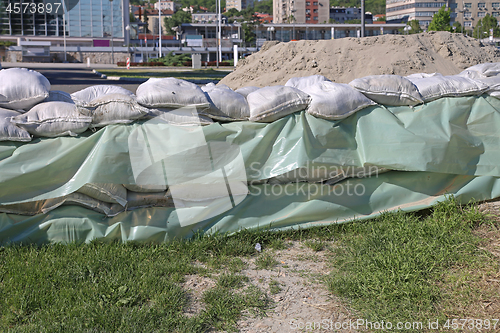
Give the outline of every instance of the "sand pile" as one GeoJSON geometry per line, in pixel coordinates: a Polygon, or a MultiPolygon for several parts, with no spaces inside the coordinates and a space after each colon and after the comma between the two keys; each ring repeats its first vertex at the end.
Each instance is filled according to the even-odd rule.
{"type": "Polygon", "coordinates": [[[405,36],[401,35],[389,35],[361,38],[346,38],[331,40],[307,41],[308,40],[287,43],[271,42],[266,43],[259,52],[239,62],[235,71],[220,81],[234,89],[251,85],[261,87],[272,85],[285,84],[289,78],[318,74],[323,75],[334,82],[347,83],[354,79],[369,75],[386,74],[408,75],[414,73],[431,73],[436,72],[446,75],[457,74],[469,66],[487,62],[500,62],[500,51],[492,46],[485,46],[475,39],[458,34],[443,32],[432,32],[405,36]]]}

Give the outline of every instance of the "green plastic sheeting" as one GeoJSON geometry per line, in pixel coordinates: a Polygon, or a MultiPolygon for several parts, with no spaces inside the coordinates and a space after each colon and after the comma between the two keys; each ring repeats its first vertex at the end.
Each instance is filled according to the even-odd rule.
{"type": "MultiPolygon", "coordinates": [[[[278,229],[344,222],[356,218],[371,218],[384,211],[397,209],[416,210],[428,207],[448,194],[454,194],[460,201],[493,199],[500,196],[500,100],[484,95],[478,97],[444,98],[412,108],[376,106],[367,108],[341,121],[328,121],[299,112],[269,124],[247,122],[215,123],[201,128],[204,139],[212,147],[221,142],[232,148],[218,161],[213,157],[215,168],[227,162],[224,156],[240,153],[246,177],[250,182],[267,179],[301,167],[316,166],[362,167],[375,166],[395,170],[365,178],[345,180],[335,185],[301,183],[281,185],[249,185],[249,194],[230,209],[192,225],[182,225],[174,208],[144,208],[125,212],[110,218],[77,206],[64,206],[45,214],[32,217],[0,213],[0,243],[18,242],[87,241],[97,238],[128,240],[161,241],[175,237],[190,237],[195,231],[214,232],[233,232],[245,228],[269,227],[278,229]]],[[[94,132],[89,131],[77,137],[37,138],[29,143],[0,142],[0,205],[59,197],[74,192],[86,183],[135,184],[131,142],[145,135],[149,144],[142,150],[153,157],[165,146],[190,147],[191,142],[184,129],[171,125],[144,121],[128,125],[111,125],[94,132]]],[[[201,160],[199,150],[180,149],[175,157],[182,160],[187,169],[201,160]]],[[[173,186],[177,180],[172,177],[160,177],[155,184],[163,182],[173,186]]],[[[226,169],[229,179],[237,167],[233,165],[226,169]]],[[[193,134],[193,140],[199,140],[199,134],[193,134]]]]}

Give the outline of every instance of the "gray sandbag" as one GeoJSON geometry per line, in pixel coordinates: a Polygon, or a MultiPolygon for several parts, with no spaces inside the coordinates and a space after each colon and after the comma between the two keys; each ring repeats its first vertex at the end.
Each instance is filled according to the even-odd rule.
{"type": "Polygon", "coordinates": [[[43,102],[51,102],[55,101],[64,102],[68,103],[75,104],[69,93],[63,91],[55,90],[51,90],[48,95],[43,102]]]}
{"type": "Polygon", "coordinates": [[[421,74],[413,74],[406,77],[409,80],[416,86],[424,102],[428,102],[439,98],[448,97],[458,97],[480,95],[489,88],[487,84],[465,77],[456,75],[452,76],[444,76],[440,74],[434,73],[429,75],[421,74]]]}
{"type": "Polygon", "coordinates": [[[35,106],[29,111],[23,114],[11,118],[11,122],[24,129],[34,135],[44,137],[55,137],[68,135],[75,136],[86,131],[93,119],[80,113],[80,109],[74,104],[63,102],[44,102],[35,106]]]}
{"type": "Polygon", "coordinates": [[[8,69],[0,70],[0,107],[17,110],[28,110],[45,99],[49,95],[50,87],[50,81],[41,74],[35,71],[24,68],[10,68],[8,69]]]}
{"type": "Polygon", "coordinates": [[[285,85],[296,88],[306,93],[312,98],[306,110],[311,115],[322,118],[332,120],[336,120],[345,118],[358,111],[369,106],[377,104],[349,85],[336,83],[329,81],[326,77],[318,75],[308,77],[292,78],[285,85]]]}
{"type": "Polygon", "coordinates": [[[271,122],[298,111],[305,110],[310,102],[310,96],[307,94],[295,88],[277,85],[278,86],[270,86],[259,89],[251,93],[247,97],[247,99],[250,110],[250,121],[263,122],[271,122]]]}
{"type": "Polygon", "coordinates": [[[95,86],[88,87],[72,94],[71,93],[71,97],[75,103],[81,106],[85,106],[86,105],[95,99],[102,97],[109,94],[120,94],[130,96],[135,96],[132,92],[126,89],[119,86],[109,85],[93,85],[95,86]]]}
{"type": "Polygon", "coordinates": [[[187,106],[192,106],[201,109],[209,108],[210,104],[203,91],[196,84],[173,78],[151,78],[139,86],[136,92],[138,103],[146,107],[151,108],[164,107],[177,108],[187,106]]]}
{"type": "Polygon", "coordinates": [[[146,207],[174,207],[174,203],[171,195],[169,191],[156,192],[146,193],[140,193],[136,192],[128,191],[127,195],[127,199],[128,203],[126,208],[129,210],[146,207]]]}
{"type": "Polygon", "coordinates": [[[422,97],[418,91],[417,87],[408,79],[397,75],[373,75],[356,79],[350,82],[349,84],[369,98],[377,103],[390,106],[412,106],[423,103],[422,97]]]}
{"type": "Polygon", "coordinates": [[[150,119],[154,118],[158,118],[158,121],[178,126],[195,126],[200,125],[202,126],[212,124],[213,120],[209,117],[205,115],[198,112],[196,108],[188,107],[182,108],[149,108],[146,117],[150,119]]]}
{"type": "Polygon", "coordinates": [[[123,184],[124,187],[129,191],[141,193],[152,193],[163,192],[167,190],[167,186],[165,185],[139,185],[127,184],[123,184]]]}
{"type": "Polygon", "coordinates": [[[246,98],[249,94],[261,88],[253,86],[252,86],[248,86],[240,88],[235,91],[246,98]]]}
{"type": "Polygon", "coordinates": [[[119,184],[106,184],[88,183],[83,186],[76,192],[84,194],[89,196],[100,201],[111,203],[115,203],[119,204],[124,207],[127,203],[127,190],[123,185],[119,184]]]}
{"type": "Polygon", "coordinates": [[[148,109],[138,104],[133,96],[119,93],[111,93],[95,98],[82,107],[81,112],[86,115],[92,117],[92,122],[90,127],[101,127],[114,124],[127,124],[143,117],[148,114],[148,109]]]}
{"type": "Polygon", "coordinates": [[[21,113],[16,111],[2,108],[0,108],[0,141],[12,141],[27,142],[31,141],[31,137],[29,133],[25,130],[17,126],[9,120],[12,118],[21,115],[21,113]]]}
{"type": "Polygon", "coordinates": [[[211,103],[210,109],[201,112],[214,119],[219,120],[247,120],[250,116],[250,110],[246,98],[230,89],[231,88],[223,88],[216,87],[206,92],[211,103]]]}
{"type": "Polygon", "coordinates": [[[457,75],[464,76],[473,79],[487,78],[496,76],[500,74],[500,62],[495,63],[484,63],[475,65],[468,68],[457,75]]]}

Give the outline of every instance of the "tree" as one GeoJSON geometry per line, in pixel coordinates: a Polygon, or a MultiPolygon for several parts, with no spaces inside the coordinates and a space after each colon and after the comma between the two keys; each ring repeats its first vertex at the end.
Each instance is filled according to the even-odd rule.
{"type": "Polygon", "coordinates": [[[186,12],[182,10],[178,10],[172,17],[168,18],[165,18],[166,34],[169,35],[175,35],[175,29],[172,29],[176,27],[177,27],[183,23],[191,23],[192,21],[191,14],[190,12],[186,12]]]}
{"type": "Polygon", "coordinates": [[[145,11],[144,9],[143,18],[143,22],[145,22],[146,23],[145,28],[146,29],[146,33],[150,32],[149,25],[149,19],[147,13],[146,9],[145,11]]]}
{"type": "Polygon", "coordinates": [[[481,38],[486,38],[484,37],[490,36],[490,29],[493,29],[493,36],[496,37],[500,36],[500,29],[498,26],[498,22],[496,18],[491,16],[488,13],[484,18],[479,20],[473,32],[473,37],[478,38],[478,36],[481,38]]]}
{"type": "Polygon", "coordinates": [[[452,26],[453,32],[456,33],[461,33],[462,29],[462,25],[459,23],[461,22],[455,21],[452,26]]]}
{"type": "Polygon", "coordinates": [[[428,27],[428,31],[446,31],[451,32],[452,30],[450,23],[451,15],[450,17],[451,9],[445,10],[445,6],[441,7],[437,13],[435,13],[431,22],[428,27]]]}
{"type": "Polygon", "coordinates": [[[407,21],[407,26],[411,29],[408,29],[408,34],[414,34],[422,32],[422,30],[420,26],[420,24],[418,20],[412,20],[408,22],[407,21]]]}
{"type": "Polygon", "coordinates": [[[385,22],[386,21],[386,17],[384,14],[384,16],[377,18],[377,20],[375,21],[381,22],[385,22]]]}

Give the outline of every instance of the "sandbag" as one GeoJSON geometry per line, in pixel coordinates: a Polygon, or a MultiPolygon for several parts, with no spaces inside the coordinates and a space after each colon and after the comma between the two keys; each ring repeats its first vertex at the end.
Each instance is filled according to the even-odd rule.
{"type": "Polygon", "coordinates": [[[310,96],[307,94],[295,88],[277,85],[278,86],[270,86],[259,89],[251,93],[247,97],[247,99],[250,110],[250,121],[263,122],[271,122],[298,111],[306,109],[310,101],[310,96]]]}
{"type": "Polygon", "coordinates": [[[412,75],[405,77],[409,80],[416,86],[424,102],[428,102],[443,97],[458,97],[480,95],[488,89],[488,85],[476,80],[470,79],[471,78],[456,75],[454,76],[444,76],[436,73],[425,77],[419,77],[415,75],[412,75]]]}
{"type": "Polygon", "coordinates": [[[289,79],[285,86],[290,86],[300,90],[311,96],[311,101],[306,110],[311,115],[322,118],[332,120],[342,119],[362,109],[377,104],[352,87],[346,84],[333,83],[323,76],[317,75],[307,77],[289,79]]]}
{"type": "Polygon", "coordinates": [[[104,184],[88,183],[83,186],[76,192],[84,194],[101,201],[109,203],[115,203],[119,204],[124,207],[127,203],[127,190],[123,185],[119,184],[104,184]]]}
{"type": "Polygon", "coordinates": [[[127,199],[128,203],[126,208],[129,210],[146,207],[174,207],[174,203],[169,191],[156,192],[148,193],[140,193],[136,192],[128,191],[127,195],[127,199]]]}
{"type": "Polygon", "coordinates": [[[129,191],[141,193],[152,193],[163,192],[167,190],[167,186],[165,185],[139,185],[123,184],[124,187],[129,191]]]}
{"type": "Polygon", "coordinates": [[[212,82],[211,82],[207,84],[206,85],[201,87],[201,90],[204,92],[208,92],[212,90],[217,88],[221,89],[225,89],[232,90],[230,87],[224,84],[219,83],[217,85],[212,82]]]}
{"type": "Polygon", "coordinates": [[[51,90],[48,95],[43,102],[48,102],[57,101],[75,104],[69,93],[63,91],[55,90],[51,90]]]}
{"type": "Polygon", "coordinates": [[[500,62],[495,63],[484,63],[472,66],[466,69],[457,75],[468,77],[472,79],[487,78],[496,76],[500,74],[500,62]]]}
{"type": "Polygon", "coordinates": [[[17,126],[9,120],[12,118],[17,116],[22,114],[21,113],[13,110],[3,109],[5,108],[0,108],[0,141],[14,141],[27,142],[31,141],[31,137],[29,133],[25,130],[17,126]]]}
{"type": "Polygon", "coordinates": [[[90,127],[100,127],[113,124],[125,124],[130,123],[137,119],[141,118],[148,114],[148,109],[138,104],[133,96],[117,93],[111,93],[95,98],[82,107],[81,112],[85,115],[92,117],[92,122],[90,127]]]}
{"type": "Polygon", "coordinates": [[[380,104],[392,106],[411,106],[423,103],[422,98],[416,86],[409,79],[396,75],[374,75],[356,79],[348,84],[356,89],[372,100],[380,104]]]}
{"type": "Polygon", "coordinates": [[[75,136],[86,131],[93,118],[81,114],[78,107],[74,104],[63,102],[44,102],[35,106],[28,112],[11,118],[11,122],[26,130],[33,135],[45,137],[53,137],[69,135],[75,136]]]}
{"type": "Polygon", "coordinates": [[[253,86],[246,86],[248,87],[243,87],[238,89],[235,91],[246,98],[249,94],[261,88],[253,86]]]}
{"type": "Polygon", "coordinates": [[[28,110],[45,99],[49,95],[50,87],[50,81],[41,74],[35,71],[24,68],[10,68],[8,69],[0,70],[0,107],[17,110],[28,110]]]}
{"type": "Polygon", "coordinates": [[[166,107],[176,108],[186,106],[191,106],[203,109],[207,108],[210,106],[209,102],[204,93],[196,84],[173,78],[150,78],[150,79],[138,87],[136,93],[138,103],[149,108],[166,107]]]}
{"type": "Polygon", "coordinates": [[[132,92],[126,89],[119,86],[109,85],[96,85],[94,86],[88,87],[72,94],[71,93],[71,97],[75,102],[75,103],[81,106],[84,106],[92,101],[97,98],[110,94],[120,94],[130,96],[135,96],[132,92]]]}
{"type": "Polygon", "coordinates": [[[249,106],[245,97],[228,88],[221,88],[217,87],[210,90],[206,93],[211,104],[211,108],[202,112],[213,119],[222,120],[246,120],[249,118],[250,114],[249,106]]]}
{"type": "Polygon", "coordinates": [[[149,108],[146,117],[150,119],[157,118],[158,121],[163,122],[174,125],[181,126],[187,126],[208,125],[213,123],[213,120],[209,117],[203,114],[200,114],[195,108],[191,107],[186,107],[182,108],[149,108]]]}

